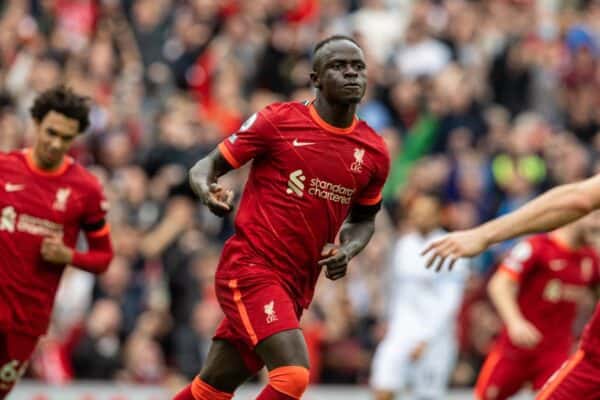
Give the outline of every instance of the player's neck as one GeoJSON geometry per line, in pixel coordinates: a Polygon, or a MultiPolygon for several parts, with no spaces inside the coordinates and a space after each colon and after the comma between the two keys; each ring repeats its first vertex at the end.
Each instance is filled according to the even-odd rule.
{"type": "Polygon", "coordinates": [[[42,171],[51,172],[58,170],[63,165],[64,161],[64,157],[60,159],[59,163],[54,164],[54,163],[50,164],[43,161],[43,160],[37,153],[35,148],[30,149],[30,157],[31,161],[37,169],[42,171]]]}
{"type": "Polygon", "coordinates": [[[564,247],[568,249],[576,249],[583,246],[585,243],[583,235],[579,231],[575,229],[570,229],[570,227],[564,227],[566,228],[559,229],[555,231],[551,234],[555,242],[564,247]]]}
{"type": "Polygon", "coordinates": [[[331,104],[321,97],[317,97],[313,103],[315,109],[321,118],[330,125],[341,128],[345,128],[351,126],[354,121],[357,105],[358,104],[331,104]]]}

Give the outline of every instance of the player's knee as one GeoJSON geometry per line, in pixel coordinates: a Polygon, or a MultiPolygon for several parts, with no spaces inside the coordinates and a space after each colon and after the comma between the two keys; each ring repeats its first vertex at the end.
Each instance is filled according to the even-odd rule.
{"type": "Polygon", "coordinates": [[[283,367],[279,367],[274,369],[269,372],[269,385],[273,387],[274,389],[295,399],[300,399],[308,387],[310,375],[307,368],[299,366],[285,366],[283,367]]]}

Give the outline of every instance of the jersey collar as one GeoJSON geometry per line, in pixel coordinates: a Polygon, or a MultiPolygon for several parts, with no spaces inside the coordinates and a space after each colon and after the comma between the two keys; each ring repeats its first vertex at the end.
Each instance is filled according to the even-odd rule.
{"type": "Polygon", "coordinates": [[[310,102],[309,106],[309,113],[313,120],[322,128],[327,131],[331,133],[338,134],[348,134],[352,132],[355,128],[358,122],[358,117],[354,116],[352,124],[350,126],[343,128],[337,127],[330,124],[321,118],[314,106],[313,102],[310,102]]]}
{"type": "Polygon", "coordinates": [[[36,164],[34,158],[33,160],[32,151],[30,148],[27,148],[22,151],[25,158],[26,163],[30,170],[36,174],[42,176],[50,177],[59,176],[65,173],[68,168],[74,161],[70,156],[65,156],[62,163],[57,169],[49,171],[39,168],[36,164]]]}

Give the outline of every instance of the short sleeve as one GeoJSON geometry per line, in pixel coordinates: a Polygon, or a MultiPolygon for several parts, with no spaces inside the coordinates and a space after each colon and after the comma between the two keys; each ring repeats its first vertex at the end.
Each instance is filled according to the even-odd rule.
{"type": "Polygon", "coordinates": [[[108,226],[105,219],[108,208],[108,202],[105,197],[101,184],[94,178],[89,190],[84,211],[84,215],[82,217],[81,228],[89,234],[98,235],[108,231],[108,226]]]}
{"type": "Polygon", "coordinates": [[[518,243],[510,252],[500,265],[499,269],[507,274],[516,281],[521,281],[523,277],[534,269],[537,263],[537,254],[535,241],[531,239],[527,239],[518,243]]]}
{"type": "Polygon", "coordinates": [[[374,205],[380,202],[382,198],[382,190],[390,170],[390,158],[387,150],[384,146],[383,150],[376,161],[376,167],[366,187],[361,192],[356,202],[357,204],[364,205],[374,205]]]}
{"type": "Polygon", "coordinates": [[[255,158],[265,153],[268,149],[272,142],[272,138],[277,134],[276,128],[273,124],[273,106],[269,106],[259,112],[252,115],[242,124],[238,131],[232,134],[220,143],[218,147],[221,153],[233,168],[239,168],[250,160],[255,158]]]}

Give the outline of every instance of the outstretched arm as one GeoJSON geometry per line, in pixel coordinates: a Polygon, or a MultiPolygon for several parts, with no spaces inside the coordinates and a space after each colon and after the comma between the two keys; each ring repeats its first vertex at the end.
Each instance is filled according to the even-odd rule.
{"type": "Polygon", "coordinates": [[[524,234],[552,230],[576,220],[587,214],[600,206],[600,175],[580,182],[558,186],[531,201],[517,210],[513,212],[470,230],[455,232],[434,242],[424,250],[422,254],[429,254],[427,266],[431,266],[437,261],[437,270],[441,269],[446,260],[450,260],[450,269],[457,258],[474,256],[482,252],[493,244],[524,234]]]}
{"type": "Polygon", "coordinates": [[[340,244],[337,245],[329,243],[325,245],[321,253],[324,258],[319,261],[319,265],[326,267],[326,277],[332,280],[336,280],[345,276],[348,262],[365,248],[374,233],[374,224],[375,216],[381,206],[379,204],[371,206],[356,205],[352,209],[350,215],[343,225],[340,232],[340,244]]]}
{"type": "Polygon", "coordinates": [[[189,180],[191,188],[205,205],[217,216],[223,216],[230,212],[233,208],[233,192],[230,190],[226,190],[218,184],[218,178],[233,169],[233,168],[223,156],[217,147],[212,152],[197,162],[189,171],[189,180]]]}

